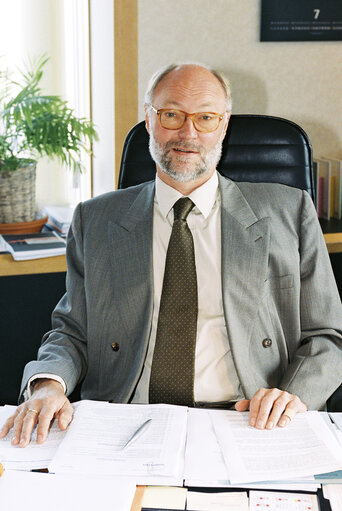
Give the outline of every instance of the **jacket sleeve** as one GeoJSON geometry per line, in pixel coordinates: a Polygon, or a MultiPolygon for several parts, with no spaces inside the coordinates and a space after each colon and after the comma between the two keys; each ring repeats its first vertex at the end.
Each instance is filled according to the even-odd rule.
{"type": "Polygon", "coordinates": [[[342,382],[342,309],[341,302],[332,270],[326,246],[312,201],[307,193],[303,192],[300,233],[300,274],[301,284],[300,297],[301,337],[299,346],[292,359],[280,385],[284,389],[299,396],[309,409],[320,409],[324,408],[326,401],[342,382]]]}
{"type": "Polygon", "coordinates": [[[43,336],[42,343],[38,353],[37,361],[31,361],[25,366],[19,400],[21,400],[30,378],[39,373],[44,373],[57,375],[63,379],[66,385],[66,392],[68,396],[83,377],[87,368],[87,325],[86,298],[84,284],[84,271],[81,206],[81,203],[76,208],[68,236],[67,251],[67,264],[68,268],[66,280],[66,293],[57,305],[52,315],[52,329],[43,336]]]}

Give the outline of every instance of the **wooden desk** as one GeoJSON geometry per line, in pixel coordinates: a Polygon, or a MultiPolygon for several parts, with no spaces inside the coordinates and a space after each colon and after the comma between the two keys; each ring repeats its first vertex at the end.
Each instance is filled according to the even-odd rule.
{"type": "Polygon", "coordinates": [[[11,254],[2,253],[0,256],[0,276],[24,275],[33,274],[40,274],[53,273],[66,272],[67,267],[66,264],[66,260],[64,255],[25,261],[14,261],[11,254]]]}
{"type": "Polygon", "coordinates": [[[327,245],[328,251],[330,253],[341,253],[342,251],[342,232],[338,232],[334,233],[325,233],[324,236],[325,241],[327,245]]]}

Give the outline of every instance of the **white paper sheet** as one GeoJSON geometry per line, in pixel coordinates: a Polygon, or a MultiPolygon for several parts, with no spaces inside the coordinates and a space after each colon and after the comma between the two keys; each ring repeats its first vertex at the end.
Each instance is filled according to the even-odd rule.
{"type": "Polygon", "coordinates": [[[168,486],[167,487],[163,486],[158,487],[156,486],[147,486],[144,493],[141,508],[147,508],[158,509],[169,508],[173,510],[185,510],[187,494],[187,488],[168,486]]]}
{"type": "Polygon", "coordinates": [[[319,511],[319,508],[317,496],[313,495],[303,494],[272,492],[250,491],[249,496],[249,507],[250,511],[319,511]]]}
{"type": "Polygon", "coordinates": [[[184,474],[185,484],[188,486],[201,486],[224,487],[229,485],[229,478],[226,466],[217,439],[208,410],[202,409],[188,409],[188,424],[185,455],[184,474]]]}
{"type": "Polygon", "coordinates": [[[92,511],[96,510],[107,511],[130,511],[135,492],[135,482],[118,478],[81,476],[73,475],[59,475],[18,471],[6,471],[0,479],[0,506],[2,510],[49,511],[92,511]]]}
{"type": "Polygon", "coordinates": [[[229,509],[236,511],[249,511],[248,502],[248,497],[246,492],[218,493],[190,492],[187,493],[187,509],[193,511],[225,511],[229,509]]]}
{"type": "Polygon", "coordinates": [[[298,414],[286,428],[276,428],[272,430],[258,430],[248,425],[248,413],[239,413],[221,410],[210,411],[214,427],[230,476],[231,484],[278,480],[292,480],[297,477],[303,477],[342,469],[342,450],[336,439],[318,413],[314,411],[298,414]]]}
{"type": "Polygon", "coordinates": [[[342,430],[342,413],[334,412],[330,412],[329,415],[333,421],[339,429],[340,430],[342,430]]]}
{"type": "Polygon", "coordinates": [[[61,473],[84,473],[118,475],[134,477],[139,484],[143,484],[148,477],[150,481],[156,476],[160,477],[161,484],[168,484],[163,478],[174,478],[181,477],[183,473],[184,453],[187,418],[187,408],[168,405],[129,405],[113,404],[91,401],[82,401],[76,411],[72,423],[53,460],[48,467],[50,472],[61,473]],[[131,435],[142,423],[151,418],[151,425],[138,440],[122,451],[123,446],[131,435]]]}
{"type": "MultiPolygon", "coordinates": [[[[25,448],[11,445],[11,439],[12,435],[11,431],[4,439],[0,439],[0,460],[6,470],[16,469],[14,470],[26,470],[46,468],[50,462],[58,447],[65,435],[65,431],[60,430],[57,423],[55,421],[51,428],[47,439],[44,444],[36,445],[36,429],[33,433],[31,443],[25,448]]],[[[15,406],[6,405],[0,409],[0,426],[4,423],[8,417],[12,415],[16,408],[15,406]]]]}

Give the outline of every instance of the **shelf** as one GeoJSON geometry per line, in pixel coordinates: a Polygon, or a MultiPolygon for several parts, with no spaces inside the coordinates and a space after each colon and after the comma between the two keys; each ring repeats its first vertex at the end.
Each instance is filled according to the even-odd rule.
{"type": "Polygon", "coordinates": [[[324,234],[329,233],[335,233],[337,234],[342,233],[342,219],[338,220],[339,219],[332,218],[328,220],[321,218],[319,220],[322,230],[324,234]]]}

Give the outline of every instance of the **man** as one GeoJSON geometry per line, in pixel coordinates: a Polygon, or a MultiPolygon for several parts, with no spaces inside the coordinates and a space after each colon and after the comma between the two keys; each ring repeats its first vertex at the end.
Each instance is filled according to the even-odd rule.
{"type": "MultiPolygon", "coordinates": [[[[188,313],[196,320],[194,372],[192,379],[194,404],[233,403],[238,411],[250,410],[249,423],[261,429],[287,425],[297,412],[323,408],[326,400],[342,381],[342,324],[341,305],[313,204],[306,192],[280,185],[266,184],[234,183],[217,175],[216,170],[231,111],[231,95],[229,85],[222,76],[202,66],[188,64],[166,68],[153,77],[146,96],[146,126],[150,136],[150,150],[157,169],[156,182],[107,194],[77,206],[69,236],[67,292],[53,313],[53,330],[45,335],[37,361],[27,364],[23,378],[22,393],[27,387],[32,393],[3,427],[1,437],[13,426],[12,444],[27,446],[34,425],[38,422],[37,441],[43,443],[53,416],[57,419],[61,429],[65,429],[72,418],[72,408],[66,396],[83,379],[82,398],[145,403],[159,392],[158,371],[153,371],[157,359],[169,350],[163,341],[167,336],[162,329],[166,284],[168,244],[177,221],[175,203],[184,196],[191,199],[190,211],[180,223],[185,229],[190,253],[194,249],[196,278],[189,287],[197,289],[195,309],[188,313]]],[[[173,358],[179,355],[175,348],[160,373],[175,371],[176,386],[179,379],[173,358]]],[[[184,276],[179,265],[178,284],[190,277],[190,269],[184,276]]],[[[178,338],[166,343],[177,346],[178,338]]],[[[185,359],[191,350],[182,349],[185,359]]]]}

